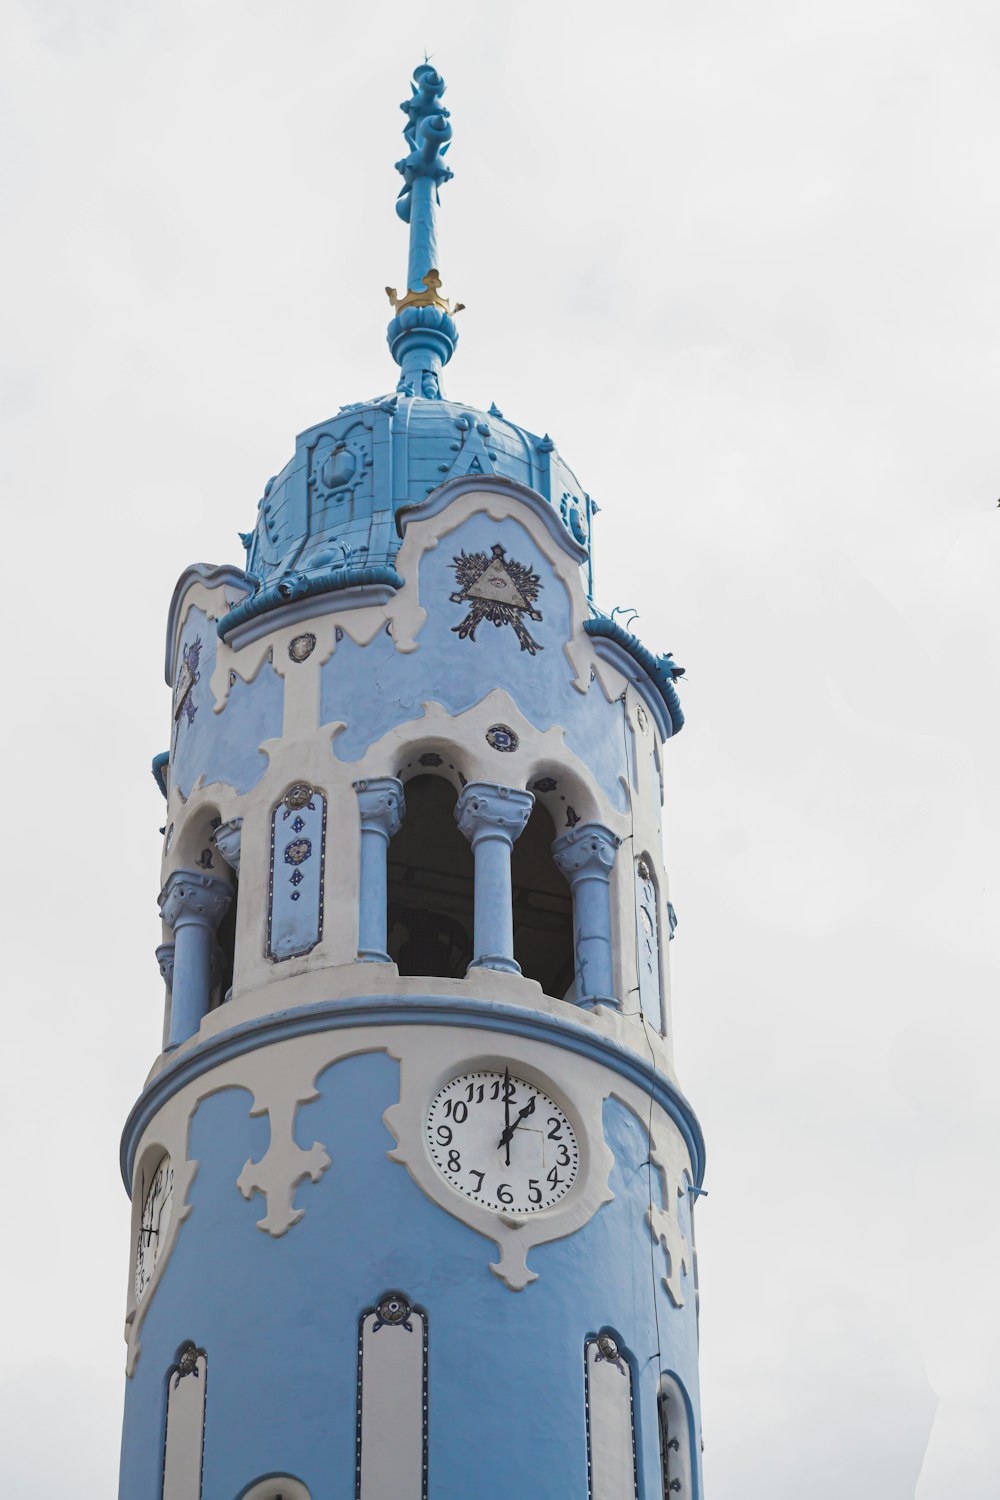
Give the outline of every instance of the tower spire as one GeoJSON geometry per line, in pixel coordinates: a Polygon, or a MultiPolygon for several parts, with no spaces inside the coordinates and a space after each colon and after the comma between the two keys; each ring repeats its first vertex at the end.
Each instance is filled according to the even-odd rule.
{"type": "Polygon", "coordinates": [[[395,206],[399,217],[409,225],[409,249],[406,291],[400,299],[394,287],[385,287],[395,314],[387,329],[387,341],[401,372],[398,389],[406,393],[434,399],[441,398],[439,373],[454,351],[459,336],[453,318],[464,304],[451,305],[440,293],[441,279],[438,268],[436,220],[440,186],[454,175],[443,159],[453,136],[449,113],[441,101],[445,88],[443,77],[426,61],[414,70],[410,98],[399,106],[408,117],[403,134],[410,151],[395,165],[404,180],[395,206]]]}

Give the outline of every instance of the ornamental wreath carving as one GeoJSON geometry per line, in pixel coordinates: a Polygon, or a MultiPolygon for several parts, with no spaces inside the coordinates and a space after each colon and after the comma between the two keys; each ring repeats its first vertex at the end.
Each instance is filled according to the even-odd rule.
{"type": "Polygon", "coordinates": [[[529,633],[524,622],[525,617],[539,622],[543,615],[534,607],[541,587],[539,576],[528,567],[506,557],[505,547],[498,543],[493,545],[489,557],[484,551],[468,554],[463,551],[452,561],[459,589],[450,595],[451,602],[470,605],[468,614],[453,630],[460,638],[474,640],[478,626],[485,620],[497,627],[512,625],[522,649],[533,655],[543,648],[529,633]]]}

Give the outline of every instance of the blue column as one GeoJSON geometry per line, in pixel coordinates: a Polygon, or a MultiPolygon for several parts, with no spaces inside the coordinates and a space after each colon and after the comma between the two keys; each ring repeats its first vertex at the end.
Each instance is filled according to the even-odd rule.
{"type": "Polygon", "coordinates": [[[178,870],[170,875],[159,897],[160,915],[174,932],[174,955],[169,1038],[166,1050],[172,1049],[197,1032],[210,1003],[214,933],[232,900],[232,889],[227,883],[200,871],[178,870]]]}
{"type": "Polygon", "coordinates": [[[484,967],[515,973],[522,972],[514,958],[511,871],[510,860],[513,843],[523,830],[535,800],[530,792],[474,781],[465,787],[456,805],[455,816],[461,831],[472,843],[475,862],[474,956],[470,968],[484,967]]]}
{"type": "Polygon", "coordinates": [[[361,819],[361,849],[360,858],[358,959],[370,962],[391,962],[387,946],[387,855],[389,841],[399,830],[406,811],[402,784],[395,778],[385,777],[354,782],[361,819]]]}
{"type": "Polygon", "coordinates": [[[621,840],[604,826],[594,823],[580,824],[554,841],[552,851],[558,867],[571,886],[573,898],[576,966],[576,1003],[587,1007],[603,1004],[620,1009],[620,1003],[614,996],[611,929],[610,875],[621,840]]]}
{"type": "Polygon", "coordinates": [[[175,945],[170,942],[157,947],[155,952],[160,974],[165,984],[165,998],[163,1030],[161,1048],[166,1051],[169,1038],[174,965],[175,945]]]}

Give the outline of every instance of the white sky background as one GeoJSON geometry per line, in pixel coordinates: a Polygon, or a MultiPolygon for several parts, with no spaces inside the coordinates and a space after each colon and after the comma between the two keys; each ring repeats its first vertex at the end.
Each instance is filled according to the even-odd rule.
{"type": "Polygon", "coordinates": [[[405,232],[393,211],[406,79],[427,45],[448,82],[455,137],[441,233],[444,290],[468,303],[446,390],[553,436],[598,503],[597,601],[639,608],[638,633],[685,664],[687,728],[667,752],[667,854],[680,927],[672,948],[678,1067],[709,1139],[708,1198],[699,1205],[705,1464],[708,1500],[994,1500],[999,1480],[996,1105],[1000,803],[997,593],[1000,10],[992,3],[873,0],[369,5],[220,0],[0,2],[0,192],[6,210],[2,373],[6,767],[4,1071],[0,1157],[4,1195],[0,1428],[4,1488],[43,1500],[114,1494],[123,1383],[128,1208],[117,1172],[117,1134],[158,1046],[162,990],[154,959],[162,803],[147,767],[169,738],[162,637],[172,584],[189,561],[238,561],[264,483],[290,456],[295,433],[339,406],[393,388],[384,285],[405,278],[405,232]]]}

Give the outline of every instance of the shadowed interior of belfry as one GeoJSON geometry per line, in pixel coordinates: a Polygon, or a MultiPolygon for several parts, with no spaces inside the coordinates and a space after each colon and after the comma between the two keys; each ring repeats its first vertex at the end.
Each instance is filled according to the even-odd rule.
{"type": "Polygon", "coordinates": [[[557,833],[552,818],[544,806],[536,801],[524,831],[514,844],[511,860],[513,893],[514,955],[526,977],[536,980],[546,993],[557,998],[571,997],[575,968],[573,936],[572,895],[552,856],[551,847],[557,833]]]}
{"type": "Polygon", "coordinates": [[[474,907],[474,868],[472,848],[456,824],[454,813],[457,795],[450,782],[438,776],[422,775],[410,780],[405,787],[406,813],[400,832],[390,841],[388,863],[388,951],[402,974],[462,978],[473,955],[474,907]]]}

